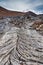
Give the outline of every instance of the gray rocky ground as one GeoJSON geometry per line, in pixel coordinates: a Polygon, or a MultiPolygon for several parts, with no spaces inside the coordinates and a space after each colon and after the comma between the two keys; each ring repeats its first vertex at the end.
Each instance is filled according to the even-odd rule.
{"type": "Polygon", "coordinates": [[[8,18],[0,19],[0,65],[43,65],[43,34],[42,36],[43,32],[43,28],[42,31],[38,31],[32,27],[32,24],[36,21],[32,20],[33,18],[31,20],[23,17],[19,18],[18,19],[16,18],[8,18]],[[42,32],[41,34],[39,33],[42,32]]]}

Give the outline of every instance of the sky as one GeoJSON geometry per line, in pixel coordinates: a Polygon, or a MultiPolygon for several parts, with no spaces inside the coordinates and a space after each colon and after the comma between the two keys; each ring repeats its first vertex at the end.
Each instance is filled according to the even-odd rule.
{"type": "Polygon", "coordinates": [[[1,6],[7,9],[15,11],[20,11],[24,12],[31,11],[38,14],[40,13],[41,15],[43,12],[43,0],[0,0],[0,6],[1,6]]]}

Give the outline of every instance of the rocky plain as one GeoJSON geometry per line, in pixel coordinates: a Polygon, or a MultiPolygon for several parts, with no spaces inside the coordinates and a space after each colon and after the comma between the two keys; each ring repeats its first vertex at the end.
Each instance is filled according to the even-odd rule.
{"type": "Polygon", "coordinates": [[[29,12],[26,13],[22,15],[12,16],[0,16],[0,65],[43,65],[43,15],[41,14],[38,15],[34,13],[29,11],[29,12]]]}

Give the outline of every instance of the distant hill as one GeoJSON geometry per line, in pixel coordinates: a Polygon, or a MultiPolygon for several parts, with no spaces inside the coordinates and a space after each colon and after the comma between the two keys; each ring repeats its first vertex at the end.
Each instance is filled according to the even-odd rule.
{"type": "Polygon", "coordinates": [[[33,12],[29,11],[25,13],[27,14],[25,15],[28,15],[36,17],[38,15],[33,12]]]}
{"type": "Polygon", "coordinates": [[[30,16],[39,17],[43,19],[43,14],[40,14],[38,15],[31,11],[25,12],[13,11],[7,9],[0,6],[0,17],[3,16],[19,16],[23,15],[26,16],[30,16]]]}
{"type": "Polygon", "coordinates": [[[24,15],[26,13],[23,12],[11,11],[4,8],[0,6],[0,16],[13,16],[24,15]]]}

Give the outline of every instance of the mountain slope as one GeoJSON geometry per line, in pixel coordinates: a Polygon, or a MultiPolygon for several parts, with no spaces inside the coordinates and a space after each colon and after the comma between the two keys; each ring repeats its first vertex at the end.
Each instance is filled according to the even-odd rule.
{"type": "Polygon", "coordinates": [[[0,16],[13,16],[24,15],[26,13],[23,12],[11,11],[4,8],[0,6],[0,16]]]}

